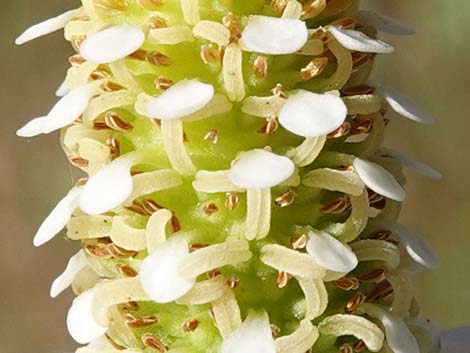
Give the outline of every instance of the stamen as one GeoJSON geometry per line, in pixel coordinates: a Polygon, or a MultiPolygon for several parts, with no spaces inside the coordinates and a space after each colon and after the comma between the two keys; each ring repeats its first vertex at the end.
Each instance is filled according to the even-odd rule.
{"type": "Polygon", "coordinates": [[[349,197],[340,197],[336,199],[321,207],[320,212],[323,214],[337,214],[342,213],[349,209],[351,207],[351,203],[349,197]]]}
{"type": "Polygon", "coordinates": [[[122,264],[118,264],[117,266],[116,264],[116,269],[120,275],[130,278],[135,277],[138,275],[138,272],[128,265],[122,264]]]}
{"type": "Polygon", "coordinates": [[[126,314],[125,317],[125,324],[130,328],[136,329],[139,328],[150,326],[158,322],[159,321],[157,317],[155,316],[149,316],[135,317],[131,314],[126,314]]]}
{"type": "Polygon", "coordinates": [[[367,298],[365,294],[361,292],[358,292],[346,303],[345,310],[348,314],[349,313],[356,311],[359,306],[364,303],[367,298]]]}
{"type": "Polygon", "coordinates": [[[357,277],[344,277],[335,281],[335,284],[337,288],[347,291],[356,290],[359,288],[360,283],[357,277]]]}
{"type": "Polygon", "coordinates": [[[291,238],[291,245],[294,250],[297,250],[305,248],[309,239],[307,234],[302,234],[301,236],[297,237],[291,238]]]}
{"type": "Polygon", "coordinates": [[[259,133],[267,135],[271,134],[278,130],[279,126],[279,124],[276,118],[274,117],[270,117],[272,118],[266,118],[265,122],[262,127],[258,130],[259,133]]]}
{"type": "Polygon", "coordinates": [[[202,210],[205,214],[209,216],[218,211],[218,208],[216,204],[214,203],[211,203],[203,205],[202,210]]]}
{"type": "Polygon", "coordinates": [[[238,18],[234,15],[230,13],[223,17],[222,21],[225,27],[227,27],[230,31],[230,43],[238,43],[238,42],[242,35],[240,22],[238,18]]]}
{"type": "Polygon", "coordinates": [[[213,45],[209,44],[210,45],[202,45],[201,47],[201,51],[200,55],[204,63],[207,64],[211,63],[212,64],[220,63],[221,61],[221,51],[216,49],[213,45]]]}
{"type": "Polygon", "coordinates": [[[173,64],[173,60],[164,54],[160,52],[154,51],[138,50],[128,55],[130,58],[146,62],[153,65],[167,67],[172,65],[173,64]]]}
{"type": "Polygon", "coordinates": [[[292,277],[291,275],[283,271],[280,271],[277,278],[277,284],[278,288],[284,288],[288,283],[288,282],[292,277]]]}
{"type": "Polygon", "coordinates": [[[319,15],[325,10],[327,5],[327,1],[325,0],[310,0],[304,5],[303,10],[303,12],[301,18],[305,20],[312,18],[313,18],[319,15]]]}
{"type": "Polygon", "coordinates": [[[354,349],[353,348],[349,343],[344,343],[339,349],[338,353],[355,353],[354,349]]]}
{"type": "Polygon", "coordinates": [[[84,247],[85,252],[89,255],[100,259],[109,259],[113,258],[113,255],[109,250],[98,245],[90,244],[85,244],[84,247]]]}
{"type": "MultiPolygon", "coordinates": [[[[155,29],[168,27],[168,25],[165,19],[157,15],[153,16],[149,19],[149,26],[150,30],[155,29]]],[[[157,1],[161,1],[159,0],[154,0],[157,1]]],[[[137,0],[139,1],[141,0],[137,0]]],[[[143,0],[145,1],[147,0],[143,0]]],[[[149,0],[151,1],[153,0],[149,0]]]]}
{"type": "Polygon", "coordinates": [[[145,346],[150,348],[158,352],[159,353],[164,353],[168,351],[168,349],[162,342],[162,341],[152,334],[150,333],[144,333],[141,338],[142,342],[145,346]]]}
{"type": "Polygon", "coordinates": [[[155,86],[158,90],[166,90],[170,88],[173,84],[173,81],[162,76],[161,76],[154,80],[155,86]]]}
{"type": "Polygon", "coordinates": [[[226,193],[225,206],[228,210],[233,211],[236,207],[238,203],[238,196],[236,192],[228,192],[230,193],[226,193]]]}
{"type": "Polygon", "coordinates": [[[272,0],[271,2],[271,6],[274,11],[279,14],[282,14],[286,7],[289,1],[290,0],[272,0]]]}
{"type": "Polygon", "coordinates": [[[384,280],[385,278],[385,270],[378,268],[374,268],[359,276],[358,277],[359,281],[363,283],[373,283],[375,284],[380,282],[384,280]]]}
{"type": "Polygon", "coordinates": [[[282,208],[285,207],[292,205],[295,200],[295,193],[291,190],[289,190],[289,191],[281,195],[275,199],[275,204],[282,208]]]}
{"type": "Polygon", "coordinates": [[[253,67],[253,72],[256,77],[261,79],[266,77],[268,74],[268,58],[263,56],[257,56],[257,57],[254,62],[253,67]]]}
{"type": "Polygon", "coordinates": [[[198,327],[199,325],[199,321],[196,319],[192,319],[187,321],[182,325],[182,327],[183,331],[187,332],[191,332],[195,331],[198,327]]]}
{"type": "Polygon", "coordinates": [[[316,58],[307,64],[308,65],[303,68],[302,68],[300,72],[300,76],[301,80],[306,81],[310,80],[322,74],[325,69],[327,66],[328,62],[328,58],[326,57],[319,57],[321,58],[316,58]]]}

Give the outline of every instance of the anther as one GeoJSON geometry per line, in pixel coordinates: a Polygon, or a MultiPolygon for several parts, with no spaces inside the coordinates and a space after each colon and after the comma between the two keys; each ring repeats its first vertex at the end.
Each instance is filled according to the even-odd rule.
{"type": "Polygon", "coordinates": [[[232,289],[236,288],[239,282],[239,278],[235,276],[231,276],[227,281],[227,283],[231,289],[232,289]]]}
{"type": "Polygon", "coordinates": [[[345,309],[345,311],[349,313],[353,312],[362,304],[363,304],[368,297],[365,294],[361,292],[357,292],[346,304],[345,309]]]}
{"type": "Polygon", "coordinates": [[[354,353],[353,347],[348,343],[345,343],[339,348],[338,353],[354,353]]]}
{"type": "Polygon", "coordinates": [[[76,54],[69,57],[68,60],[71,65],[75,67],[79,66],[85,62],[87,61],[79,54],[76,54]]]}
{"type": "Polygon", "coordinates": [[[292,276],[288,273],[283,271],[278,272],[277,283],[278,288],[284,288],[287,284],[289,280],[290,280],[292,276]]]}
{"type": "Polygon", "coordinates": [[[121,119],[117,113],[111,111],[106,113],[104,118],[105,122],[106,125],[110,128],[116,131],[125,132],[131,131],[133,128],[132,124],[128,123],[121,119]]]}
{"type": "Polygon", "coordinates": [[[137,0],[137,3],[143,8],[147,10],[153,11],[158,10],[161,5],[162,7],[163,1],[161,0],[137,0]]]}
{"type": "Polygon", "coordinates": [[[112,137],[107,139],[106,144],[109,146],[110,150],[110,159],[113,160],[120,156],[120,145],[119,140],[118,140],[114,137],[112,137]]]}
{"type": "Polygon", "coordinates": [[[375,88],[372,86],[365,84],[358,84],[360,85],[356,85],[347,87],[341,89],[341,92],[343,96],[349,96],[362,95],[371,94],[375,92],[375,88]]]}
{"type": "Polygon", "coordinates": [[[277,206],[282,207],[286,207],[292,205],[295,200],[295,194],[292,190],[288,190],[290,191],[286,192],[275,199],[275,202],[277,206]]]}
{"type": "Polygon", "coordinates": [[[210,45],[202,45],[201,47],[201,51],[200,55],[204,63],[207,64],[211,63],[212,64],[219,63],[221,60],[221,56],[220,51],[216,49],[213,45],[209,44],[210,45]]]}
{"type": "Polygon", "coordinates": [[[111,259],[113,256],[109,250],[94,244],[84,244],[84,249],[86,253],[93,257],[104,259],[111,259]]]}
{"type": "Polygon", "coordinates": [[[130,314],[126,314],[125,317],[125,324],[130,328],[140,328],[149,326],[154,324],[158,322],[158,318],[155,316],[150,316],[134,317],[134,316],[130,314]]]}
{"type": "Polygon", "coordinates": [[[360,283],[357,277],[344,277],[335,281],[335,284],[337,288],[347,291],[355,290],[359,288],[360,283]]]}
{"type": "Polygon", "coordinates": [[[384,280],[385,278],[385,270],[378,268],[374,268],[359,276],[358,277],[359,281],[365,283],[378,283],[384,280]]]}
{"type": "Polygon", "coordinates": [[[99,87],[104,91],[107,92],[113,92],[121,90],[125,89],[124,88],[124,87],[116,83],[111,81],[108,81],[104,83],[99,87]]]}
{"type": "Polygon", "coordinates": [[[203,204],[202,211],[207,215],[211,215],[219,210],[216,204],[214,203],[209,203],[204,205],[203,204]]]}
{"type": "Polygon", "coordinates": [[[310,80],[321,75],[327,66],[329,61],[327,57],[320,57],[314,59],[308,63],[305,67],[300,70],[300,76],[301,80],[306,81],[310,80]]]}
{"type": "Polygon", "coordinates": [[[258,56],[255,60],[253,66],[253,71],[254,75],[258,78],[264,78],[267,76],[268,72],[268,61],[267,57],[262,56],[258,56]]]}
{"type": "Polygon", "coordinates": [[[156,88],[160,90],[166,90],[172,86],[173,82],[173,81],[162,76],[159,76],[154,82],[156,88]]]}
{"type": "Polygon", "coordinates": [[[74,166],[79,168],[83,168],[88,167],[89,163],[89,161],[79,156],[73,156],[68,158],[70,163],[74,166]]]}
{"type": "Polygon", "coordinates": [[[386,280],[382,281],[376,285],[372,289],[367,295],[367,300],[372,301],[376,301],[386,297],[391,294],[393,293],[393,288],[390,283],[386,280]]]}
{"type": "Polygon", "coordinates": [[[334,26],[340,29],[353,29],[356,27],[357,23],[357,22],[354,18],[348,17],[344,18],[341,18],[329,24],[332,26],[334,26]]]}
{"type": "Polygon", "coordinates": [[[343,124],[338,128],[332,132],[327,135],[329,139],[330,138],[341,138],[348,135],[350,132],[351,128],[351,124],[348,122],[343,122],[343,124]]]}
{"type": "Polygon", "coordinates": [[[328,214],[337,214],[342,213],[349,209],[351,207],[351,203],[349,197],[345,196],[344,197],[340,197],[332,201],[321,207],[320,212],[325,215],[328,214]]]}
{"type": "Polygon", "coordinates": [[[225,207],[229,210],[231,211],[235,209],[238,203],[238,196],[236,192],[230,192],[226,193],[225,203],[225,207]]]}
{"type": "Polygon", "coordinates": [[[275,87],[274,87],[272,91],[273,95],[280,98],[287,99],[288,97],[288,96],[281,83],[277,83],[275,87]]]}
{"type": "Polygon", "coordinates": [[[128,250],[120,247],[113,243],[109,243],[106,248],[109,253],[115,258],[119,258],[123,259],[133,257],[139,253],[136,251],[128,250]]]}
{"type": "Polygon", "coordinates": [[[279,124],[276,117],[270,117],[265,119],[265,123],[263,125],[258,131],[259,133],[264,134],[266,135],[271,134],[278,130],[279,126],[279,124]]]}
{"type": "Polygon", "coordinates": [[[167,56],[159,52],[155,51],[137,50],[137,51],[129,55],[130,58],[142,61],[148,62],[150,64],[158,66],[163,66],[167,67],[172,65],[173,64],[173,60],[167,56]]]}
{"type": "Polygon", "coordinates": [[[109,335],[110,334],[105,333],[104,335],[106,339],[110,344],[115,349],[119,351],[122,351],[126,349],[126,347],[120,345],[113,340],[109,335]]]}
{"type": "Polygon", "coordinates": [[[192,332],[196,330],[199,325],[199,321],[196,319],[192,319],[183,323],[182,327],[183,331],[188,332],[192,332]]]}
{"type": "Polygon", "coordinates": [[[230,43],[237,43],[241,37],[241,26],[239,21],[237,17],[236,17],[231,13],[230,13],[223,17],[222,21],[225,27],[227,27],[230,31],[230,43]]]}
{"type": "Polygon", "coordinates": [[[286,7],[289,1],[290,0],[272,0],[271,2],[271,6],[274,12],[279,13],[277,14],[282,14],[286,7]]]}
{"type": "Polygon", "coordinates": [[[151,199],[144,199],[141,201],[141,205],[142,207],[148,215],[151,215],[162,208],[158,203],[151,199]]]}
{"type": "Polygon", "coordinates": [[[142,335],[141,339],[143,343],[145,346],[155,350],[160,353],[162,353],[167,352],[168,348],[162,343],[162,341],[152,334],[150,333],[146,333],[142,335]]]}
{"type": "Polygon", "coordinates": [[[208,131],[204,137],[204,140],[212,142],[212,144],[217,144],[218,140],[218,134],[219,134],[217,129],[212,129],[208,131]]]}
{"type": "Polygon", "coordinates": [[[116,266],[116,270],[117,270],[119,274],[125,277],[135,277],[138,275],[137,271],[128,265],[124,264],[117,264],[116,266]]]}
{"type": "Polygon", "coordinates": [[[304,249],[306,246],[309,240],[309,238],[307,234],[303,234],[297,237],[291,238],[291,245],[294,250],[304,249]]]}
{"type": "MultiPolygon", "coordinates": [[[[152,29],[164,28],[168,26],[166,20],[163,18],[159,16],[152,16],[149,20],[149,28],[152,29]]],[[[143,0],[139,2],[152,2],[152,0],[143,0]]],[[[158,0],[153,0],[156,1],[158,0]]]]}

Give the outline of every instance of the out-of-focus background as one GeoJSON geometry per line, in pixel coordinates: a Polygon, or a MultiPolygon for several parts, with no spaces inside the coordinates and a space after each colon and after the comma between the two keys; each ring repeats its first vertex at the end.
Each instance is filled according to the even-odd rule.
{"type": "MultiPolygon", "coordinates": [[[[0,237],[0,351],[7,353],[39,353],[70,352],[75,346],[65,330],[65,315],[73,296],[69,291],[53,301],[48,295],[50,283],[63,269],[69,255],[75,251],[77,245],[60,237],[38,249],[33,248],[31,238],[43,218],[72,185],[71,171],[59,146],[57,133],[28,140],[15,137],[14,131],[31,118],[47,112],[56,100],[53,93],[64,77],[68,64],[66,59],[72,52],[59,32],[21,47],[14,47],[13,40],[28,25],[77,6],[79,0],[2,0],[0,16],[0,107],[3,115],[0,133],[0,218],[2,233],[0,237]]],[[[437,118],[437,123],[432,127],[418,125],[403,119],[395,119],[388,132],[388,144],[419,160],[429,162],[444,174],[443,180],[437,182],[409,173],[408,198],[403,211],[402,221],[424,234],[435,247],[441,259],[441,267],[435,272],[423,272],[416,283],[423,312],[444,327],[451,327],[470,323],[470,133],[469,107],[470,73],[470,22],[468,18],[470,4],[469,0],[416,0],[367,0],[364,5],[396,18],[415,27],[418,33],[412,37],[383,37],[397,47],[396,53],[378,58],[374,77],[387,85],[395,87],[418,102],[437,118]]]]}

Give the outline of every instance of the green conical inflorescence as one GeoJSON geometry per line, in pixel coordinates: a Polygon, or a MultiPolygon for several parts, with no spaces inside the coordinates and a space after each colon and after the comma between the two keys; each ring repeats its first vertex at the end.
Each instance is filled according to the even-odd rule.
{"type": "Polygon", "coordinates": [[[404,196],[401,164],[436,178],[435,171],[381,146],[389,108],[412,120],[427,123],[431,119],[410,102],[387,88],[366,82],[376,55],[393,52],[392,47],[376,38],[378,30],[394,34],[409,34],[413,31],[380,14],[358,10],[358,0],[82,0],[82,7],[32,27],[16,40],[19,44],[62,27],[77,53],[69,58],[71,66],[58,94],[63,96],[50,113],[27,124],[17,134],[28,137],[61,129],[61,143],[71,163],[87,173],[44,221],[35,238],[36,246],[45,243],[66,226],[68,238],[81,241],[82,249],[71,259],[64,273],[54,283],[50,294],[54,297],[70,285],[78,296],[69,311],[67,325],[72,337],[81,344],[91,344],[78,350],[83,353],[125,350],[129,352],[228,353],[382,352],[407,353],[433,352],[432,335],[414,336],[411,332],[426,326],[418,320],[408,270],[413,266],[436,267],[436,257],[420,236],[396,222],[404,196]]]}

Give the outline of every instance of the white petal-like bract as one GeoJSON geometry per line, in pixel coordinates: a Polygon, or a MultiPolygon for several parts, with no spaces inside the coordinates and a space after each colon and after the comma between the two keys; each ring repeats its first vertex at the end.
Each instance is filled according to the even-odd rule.
{"type": "Polygon", "coordinates": [[[308,39],[308,31],[305,22],[297,19],[292,19],[262,16],[250,16],[247,24],[242,33],[241,44],[243,48],[255,52],[273,55],[280,55],[293,53],[299,50],[304,46],[308,39]]]}
{"type": "Polygon", "coordinates": [[[255,189],[269,188],[280,184],[292,176],[295,170],[295,165],[289,158],[282,156],[260,149],[256,149],[246,152],[240,153],[237,159],[233,164],[229,172],[229,178],[232,183],[240,188],[255,189]]]}
{"type": "Polygon", "coordinates": [[[56,96],[58,97],[62,97],[69,93],[71,90],[68,86],[65,80],[64,80],[57,89],[55,93],[56,96]]]}
{"type": "Polygon", "coordinates": [[[109,164],[105,166],[90,178],[83,188],[83,191],[80,198],[80,207],[82,211],[90,215],[97,215],[109,211],[123,203],[129,196],[132,192],[133,184],[132,177],[129,171],[135,163],[135,155],[131,154],[127,154],[113,161],[109,164]]]}
{"type": "Polygon", "coordinates": [[[308,234],[309,240],[306,247],[307,251],[314,259],[317,264],[329,270],[346,274],[353,270],[358,264],[358,260],[355,254],[343,243],[327,233],[319,231],[310,231],[308,234]]]}
{"type": "Polygon", "coordinates": [[[60,276],[56,278],[52,284],[50,291],[50,296],[53,298],[57,297],[57,296],[70,286],[76,275],[84,268],[89,264],[87,260],[83,248],[70,258],[70,259],[64,271],[60,276]]]}
{"type": "Polygon", "coordinates": [[[424,176],[429,177],[433,179],[441,179],[442,175],[437,171],[431,167],[426,164],[416,161],[410,159],[402,153],[393,149],[385,147],[381,147],[381,155],[388,156],[393,158],[399,161],[403,166],[424,176]]]}
{"type": "Polygon", "coordinates": [[[431,269],[435,269],[439,266],[439,262],[437,257],[431,246],[427,242],[424,238],[415,232],[401,224],[397,223],[394,223],[390,225],[391,230],[397,235],[400,241],[404,246],[407,252],[412,259],[419,264],[427,268],[431,269]]]}
{"type": "Polygon", "coordinates": [[[52,33],[64,27],[70,19],[71,19],[79,13],[80,9],[75,9],[66,12],[58,16],[49,19],[34,25],[25,30],[15,41],[15,44],[20,45],[42,36],[52,33]]]}
{"type": "Polygon", "coordinates": [[[115,25],[89,35],[83,42],[80,47],[80,54],[84,59],[97,64],[104,64],[113,62],[124,58],[138,50],[145,40],[145,34],[140,28],[128,25],[115,25]]]}
{"type": "Polygon", "coordinates": [[[395,19],[389,17],[375,11],[371,11],[363,10],[364,11],[359,11],[356,17],[361,24],[371,26],[376,28],[380,32],[396,35],[412,35],[417,32],[412,28],[404,25],[399,22],[395,19]]]}
{"type": "Polygon", "coordinates": [[[174,301],[182,296],[192,289],[195,283],[195,278],[185,278],[180,275],[179,271],[179,267],[182,262],[189,254],[189,244],[186,238],[173,238],[165,242],[156,249],[147,257],[143,261],[140,268],[139,277],[144,292],[154,301],[158,303],[166,303],[174,301]]]}
{"type": "Polygon", "coordinates": [[[17,135],[21,137],[30,137],[42,134],[46,134],[62,128],[71,124],[78,118],[81,116],[87,107],[91,97],[96,90],[96,83],[90,83],[71,90],[58,101],[48,114],[47,116],[33,119],[28,123],[17,131],[17,135]]]}
{"type": "Polygon", "coordinates": [[[381,321],[385,329],[386,342],[393,353],[420,353],[418,343],[408,327],[402,319],[397,315],[376,304],[364,303],[359,308],[359,310],[381,321]]]}
{"type": "Polygon", "coordinates": [[[72,188],[69,192],[56,206],[42,223],[34,237],[33,242],[34,246],[40,246],[51,240],[55,236],[63,229],[70,219],[72,214],[78,206],[79,200],[82,190],[82,188],[72,188]]]}
{"type": "Polygon", "coordinates": [[[165,91],[160,96],[150,99],[146,104],[146,112],[149,117],[157,119],[166,120],[178,119],[192,114],[198,111],[207,105],[211,101],[214,96],[214,87],[209,84],[203,83],[195,79],[190,80],[184,80],[179,82],[165,91]]]}
{"type": "Polygon", "coordinates": [[[377,39],[373,39],[369,37],[363,33],[358,31],[345,29],[340,29],[334,26],[328,26],[327,29],[342,46],[347,49],[354,51],[369,53],[381,53],[385,54],[394,52],[394,48],[390,45],[382,41],[377,39]]]}
{"type": "Polygon", "coordinates": [[[404,117],[419,123],[424,124],[430,124],[434,123],[434,118],[426,112],[424,111],[411,100],[401,95],[395,91],[389,88],[377,87],[377,91],[393,110],[398,114],[404,117]]]}
{"type": "Polygon", "coordinates": [[[279,116],[279,123],[289,131],[297,135],[313,138],[325,135],[337,129],[345,121],[347,114],[347,108],[342,99],[336,96],[329,94],[318,94],[303,90],[299,90],[291,94],[281,109],[279,116]]]}
{"type": "Polygon", "coordinates": [[[93,312],[93,302],[96,289],[91,289],[84,292],[75,298],[68,312],[67,319],[67,328],[69,333],[75,341],[81,344],[86,344],[102,336],[107,330],[107,328],[99,324],[94,317],[93,312]]]}
{"type": "Polygon", "coordinates": [[[276,348],[272,333],[269,318],[266,312],[257,313],[255,312],[249,312],[248,316],[239,328],[231,334],[228,338],[223,341],[221,348],[221,353],[276,353],[276,348]]]}
{"type": "Polygon", "coordinates": [[[381,166],[375,163],[358,158],[356,158],[353,164],[354,168],[365,185],[375,192],[390,199],[400,202],[404,201],[405,197],[406,197],[405,192],[401,186],[387,170],[381,166]]]}

